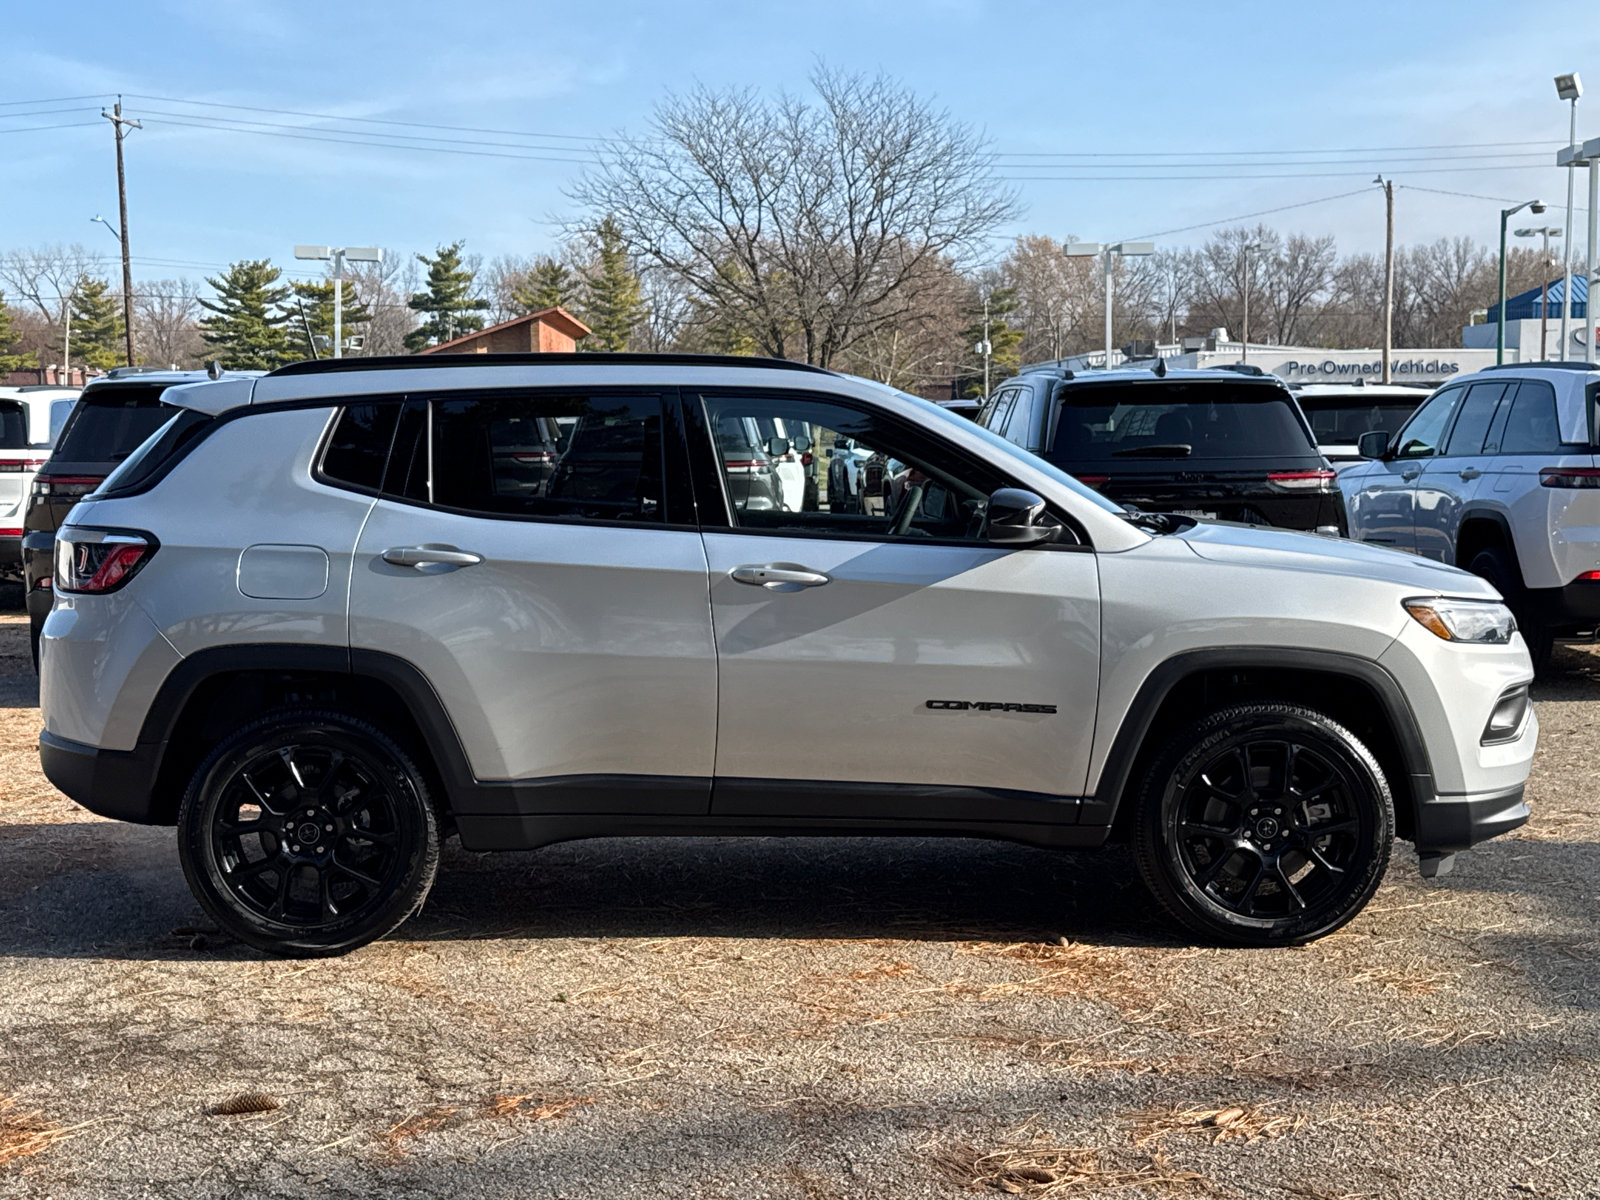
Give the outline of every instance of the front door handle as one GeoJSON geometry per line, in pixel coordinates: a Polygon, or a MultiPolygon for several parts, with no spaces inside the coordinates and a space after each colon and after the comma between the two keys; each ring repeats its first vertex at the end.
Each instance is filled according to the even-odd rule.
{"type": "Polygon", "coordinates": [[[1468,467],[1459,471],[1460,478],[1465,481],[1469,481],[1480,477],[1481,471],[1476,468],[1468,467]]]}
{"type": "Polygon", "coordinates": [[[425,545],[392,547],[384,551],[381,556],[384,561],[392,565],[414,567],[419,573],[430,574],[446,573],[462,567],[482,563],[482,555],[461,550],[451,545],[430,543],[425,545]]]}
{"type": "Polygon", "coordinates": [[[736,567],[729,573],[736,582],[761,587],[774,592],[794,592],[807,588],[821,586],[830,582],[830,576],[796,564],[786,563],[750,564],[736,567]]]}
{"type": "Polygon", "coordinates": [[[1419,477],[1421,473],[1421,467],[1403,470],[1400,477],[1405,481],[1413,481],[1419,477]]]}

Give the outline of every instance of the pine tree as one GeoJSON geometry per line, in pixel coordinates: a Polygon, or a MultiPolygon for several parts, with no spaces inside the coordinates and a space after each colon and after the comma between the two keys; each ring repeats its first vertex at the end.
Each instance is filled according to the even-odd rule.
{"type": "Polygon", "coordinates": [[[37,355],[32,353],[24,354],[7,353],[13,342],[12,322],[13,318],[11,310],[0,292],[0,375],[24,368],[37,366],[37,355]]]}
{"type": "Polygon", "coordinates": [[[291,292],[289,286],[275,286],[282,273],[267,260],[246,260],[234,263],[223,277],[206,281],[218,293],[216,301],[200,300],[201,306],[214,314],[199,321],[208,350],[228,369],[273,369],[289,357],[288,339],[284,327],[288,316],[278,308],[291,292]]]}
{"type": "MultiPolygon", "coordinates": [[[[993,288],[989,293],[988,312],[988,338],[991,347],[989,376],[991,389],[1001,381],[1016,374],[1021,364],[1020,347],[1026,332],[1010,325],[1005,319],[1021,307],[1016,288],[993,288]]],[[[974,319],[959,334],[969,347],[976,347],[985,337],[984,305],[981,300],[969,306],[967,312],[974,319]]],[[[975,353],[976,373],[978,377],[967,389],[968,397],[981,397],[983,393],[982,356],[975,353]]]]}
{"type": "Polygon", "coordinates": [[[525,312],[535,312],[556,307],[572,310],[580,305],[580,280],[570,268],[553,258],[543,258],[536,263],[522,284],[513,292],[512,299],[525,312]]]}
{"type": "MultiPolygon", "coordinates": [[[[334,283],[330,280],[317,282],[296,282],[292,284],[294,298],[284,304],[284,313],[287,318],[285,329],[290,355],[303,358],[330,357],[334,327],[334,283]],[[307,336],[307,325],[313,337],[327,340],[315,349],[307,336]]],[[[341,336],[346,340],[362,332],[361,326],[372,320],[370,306],[360,300],[354,281],[347,279],[342,284],[341,315],[341,336]]]]}
{"type": "Polygon", "coordinates": [[[71,295],[71,348],[86,366],[102,370],[124,364],[124,325],[119,298],[107,294],[110,286],[108,282],[84,275],[80,277],[71,295]]]}
{"type": "Polygon", "coordinates": [[[490,307],[489,301],[472,297],[475,273],[463,264],[461,252],[462,242],[458,241],[448,246],[439,246],[435,256],[417,255],[418,260],[428,267],[427,291],[410,296],[409,308],[424,315],[422,323],[404,338],[404,346],[413,353],[483,328],[483,318],[477,314],[490,307]]]}
{"type": "Polygon", "coordinates": [[[630,268],[622,230],[614,218],[607,216],[595,230],[598,247],[598,263],[585,279],[583,316],[593,333],[582,342],[582,349],[594,351],[622,351],[627,349],[634,329],[645,315],[639,280],[630,268]]]}

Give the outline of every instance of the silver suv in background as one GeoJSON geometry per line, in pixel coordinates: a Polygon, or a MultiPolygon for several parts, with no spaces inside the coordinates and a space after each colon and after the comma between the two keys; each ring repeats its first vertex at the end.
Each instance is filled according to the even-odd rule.
{"type": "Polygon", "coordinates": [[[56,539],[55,604],[43,627],[41,761],[51,782],[95,813],[177,827],[179,858],[200,904],[241,941],[283,954],[336,954],[391,931],[424,901],[447,833],[472,850],[525,849],[592,835],[857,834],[990,837],[1061,849],[1130,840],[1141,877],[1174,917],[1207,938],[1269,947],[1315,939],[1349,921],[1379,886],[1396,836],[1415,842],[1425,872],[1527,818],[1522,792],[1537,738],[1526,647],[1490,584],[1455,568],[1311,534],[1129,512],[1024,449],[934,404],[861,379],[789,362],[673,355],[483,355],[302,363],[271,374],[168,388],[173,415],[67,516],[56,539]],[[892,482],[869,508],[806,488],[799,507],[749,503],[750,425],[781,423],[767,456],[865,454],[892,482]],[[539,488],[514,461],[539,420],[570,426],[539,488]]]}
{"type": "Polygon", "coordinates": [[[1470,570],[1493,583],[1515,613],[1536,665],[1545,664],[1554,638],[1592,634],[1600,624],[1600,460],[1597,456],[1595,409],[1600,371],[1583,363],[1534,363],[1485,369],[1439,388],[1396,434],[1367,433],[1360,446],[1368,461],[1340,473],[1353,538],[1398,549],[1470,570]]]}
{"type": "Polygon", "coordinates": [[[1293,395],[1310,422],[1319,451],[1339,470],[1363,460],[1359,450],[1360,437],[1375,430],[1395,434],[1430,393],[1429,389],[1404,385],[1356,383],[1292,385],[1293,395]]]}

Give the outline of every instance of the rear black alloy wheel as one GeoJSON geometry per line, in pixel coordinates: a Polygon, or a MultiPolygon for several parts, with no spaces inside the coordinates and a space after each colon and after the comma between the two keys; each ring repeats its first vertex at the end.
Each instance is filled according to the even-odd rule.
{"type": "Polygon", "coordinates": [[[226,738],[199,767],[179,809],[179,851],[189,885],[204,908],[221,927],[252,946],[283,955],[310,956],[342,953],[389,933],[422,905],[438,868],[439,833],[424,779],[404,752],[379,729],[338,713],[295,711],[263,717],[226,738]]]}
{"type": "Polygon", "coordinates": [[[1190,928],[1218,940],[1250,945],[1294,944],[1323,936],[1349,921],[1368,902],[1386,870],[1393,839],[1393,804],[1383,773],[1368,749],[1346,729],[1321,714],[1295,706],[1262,703],[1234,708],[1209,716],[1180,735],[1154,763],[1144,781],[1135,823],[1135,852],[1143,878],[1164,907],[1190,928]]]}

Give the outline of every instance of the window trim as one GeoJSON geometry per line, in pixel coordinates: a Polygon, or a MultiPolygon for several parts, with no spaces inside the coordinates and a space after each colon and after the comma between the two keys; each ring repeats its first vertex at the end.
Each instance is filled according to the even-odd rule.
{"type": "MultiPolygon", "coordinates": [[[[755,537],[842,541],[867,544],[985,548],[1003,551],[1009,548],[980,539],[960,538],[910,537],[812,530],[755,529],[737,524],[726,484],[726,476],[719,466],[720,455],[711,432],[706,405],[707,397],[788,401],[829,404],[882,419],[934,443],[964,463],[975,463],[1003,479],[1009,486],[1026,487],[1002,467],[949,442],[934,432],[863,400],[833,392],[765,388],[694,387],[682,389],[684,410],[697,410],[697,424],[703,436],[689,441],[690,462],[699,461],[701,469],[690,469],[697,482],[706,474],[714,474],[722,520],[714,525],[704,520],[704,505],[700,528],[755,537]]],[[[1047,499],[1048,511],[1062,521],[1077,540],[1076,544],[1046,543],[1025,549],[1094,553],[1094,547],[1086,528],[1069,512],[1047,499]]]]}

